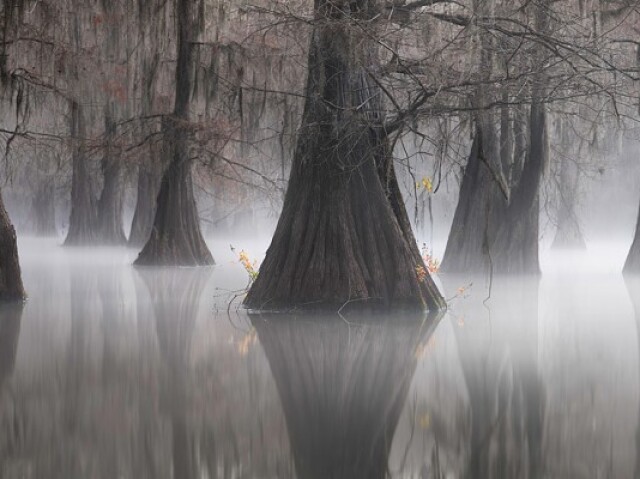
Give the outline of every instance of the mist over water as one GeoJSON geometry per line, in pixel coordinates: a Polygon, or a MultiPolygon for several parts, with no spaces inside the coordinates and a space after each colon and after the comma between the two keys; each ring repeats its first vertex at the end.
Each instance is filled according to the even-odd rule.
{"type": "Polygon", "coordinates": [[[3,478],[224,477],[385,477],[387,461],[391,478],[461,477],[471,464],[480,477],[530,477],[542,470],[547,478],[631,477],[636,467],[640,371],[638,360],[640,282],[620,275],[626,243],[594,243],[584,252],[544,253],[542,278],[494,278],[490,292],[482,278],[440,275],[451,309],[441,318],[407,314],[339,316],[250,315],[233,305],[227,313],[230,292],[244,288],[248,276],[236,260],[238,250],[263,252],[268,243],[256,239],[231,251],[228,242],[211,242],[217,265],[211,268],[133,268],[136,251],[121,249],[72,249],[59,247],[57,240],[22,238],[19,244],[26,288],[30,296],[21,315],[6,307],[0,313],[0,470],[3,478]]]}

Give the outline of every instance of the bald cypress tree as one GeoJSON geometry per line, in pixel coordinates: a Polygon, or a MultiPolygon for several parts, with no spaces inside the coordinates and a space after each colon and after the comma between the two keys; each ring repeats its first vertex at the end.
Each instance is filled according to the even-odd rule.
{"type": "Polygon", "coordinates": [[[379,64],[378,45],[370,29],[379,20],[380,4],[374,0],[340,1],[318,0],[315,4],[315,20],[309,48],[305,106],[283,208],[275,233],[257,278],[244,302],[249,308],[338,307],[344,304],[358,305],[374,303],[381,306],[427,307],[435,309],[444,307],[444,301],[426,270],[413,236],[395,175],[390,143],[382,111],[382,90],[371,74],[379,64]]]}
{"type": "Polygon", "coordinates": [[[192,167],[193,161],[189,156],[188,127],[193,74],[192,70],[193,44],[190,36],[195,27],[193,19],[193,0],[177,0],[176,6],[177,20],[177,58],[175,88],[175,101],[173,114],[163,126],[166,145],[165,152],[169,157],[167,162],[168,166],[163,174],[157,200],[155,216],[150,236],[135,262],[136,265],[179,265],[186,266],[209,265],[214,263],[213,258],[203,238],[193,190],[192,167]]]}

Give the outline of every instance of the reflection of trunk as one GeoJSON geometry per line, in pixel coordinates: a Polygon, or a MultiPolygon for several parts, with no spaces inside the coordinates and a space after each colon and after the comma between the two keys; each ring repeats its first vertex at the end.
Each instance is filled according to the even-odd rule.
{"type": "Polygon", "coordinates": [[[95,229],[97,225],[97,217],[96,200],[92,188],[91,176],[88,166],[88,160],[84,143],[86,134],[85,121],[81,105],[73,100],[71,104],[71,136],[73,140],[72,166],[71,209],[68,232],[64,245],[74,246],[95,243],[97,238],[95,229]]]}
{"type": "MultiPolygon", "coordinates": [[[[625,278],[625,281],[629,295],[632,301],[635,315],[635,323],[639,352],[640,350],[640,277],[635,276],[625,278]]],[[[634,479],[640,479],[640,407],[639,409],[636,428],[635,443],[635,451],[636,449],[635,460],[634,479]]],[[[638,368],[640,372],[640,364],[638,368]]]]}
{"type": "Polygon", "coordinates": [[[15,362],[20,331],[21,319],[23,309],[23,305],[20,301],[19,303],[7,304],[0,306],[0,394],[1,394],[5,383],[11,376],[15,366],[15,362]]]}
{"type": "Polygon", "coordinates": [[[112,144],[116,131],[116,126],[111,114],[108,110],[105,115],[106,146],[101,166],[104,178],[104,184],[101,196],[98,203],[99,241],[105,244],[126,244],[126,239],[123,228],[124,185],[123,180],[123,164],[116,150],[112,144]]]}
{"type": "MultiPolygon", "coordinates": [[[[69,344],[67,350],[66,381],[64,394],[65,398],[64,402],[65,436],[71,441],[76,440],[81,433],[82,419],[78,414],[85,396],[86,387],[89,383],[87,379],[87,371],[89,367],[89,354],[88,319],[96,316],[96,308],[94,303],[97,285],[97,276],[95,271],[83,267],[71,269],[70,276],[70,296],[71,310],[70,320],[71,324],[69,344]]],[[[70,471],[81,467],[75,456],[74,462],[68,466],[70,471]]],[[[73,478],[73,473],[68,475],[73,478]]]]}
{"type": "Polygon", "coordinates": [[[435,320],[423,322],[416,318],[376,318],[370,323],[346,323],[338,318],[315,318],[311,320],[278,316],[255,316],[252,321],[268,360],[278,390],[286,420],[297,476],[302,479],[365,479],[387,478],[388,458],[394,434],[416,366],[417,346],[426,344],[435,320]]]}
{"type": "Polygon", "coordinates": [[[624,273],[630,273],[635,274],[640,273],[640,210],[639,210],[635,233],[634,237],[633,242],[630,249],[624,266],[624,273]]]}
{"type": "Polygon", "coordinates": [[[157,201],[154,223],[148,240],[136,261],[137,265],[179,265],[188,266],[213,264],[213,259],[202,235],[193,189],[192,172],[192,160],[189,156],[188,128],[190,99],[192,86],[192,61],[193,45],[189,36],[193,27],[191,19],[191,0],[178,0],[177,5],[178,31],[178,54],[176,70],[176,96],[173,116],[164,127],[164,134],[171,147],[164,149],[170,157],[169,165],[163,175],[157,201]]]}
{"type": "Polygon", "coordinates": [[[21,275],[18,254],[16,234],[5,207],[0,192],[0,300],[12,300],[23,299],[25,296],[21,275]]]}
{"type": "Polygon", "coordinates": [[[102,378],[105,385],[114,384],[117,377],[118,370],[119,348],[121,347],[120,334],[120,326],[122,320],[125,316],[121,268],[117,266],[111,266],[99,271],[98,278],[98,292],[102,309],[101,321],[103,338],[102,361],[102,378]]]}
{"type": "Polygon", "coordinates": [[[377,12],[375,2],[333,2],[323,0],[316,2],[316,16],[323,20],[315,24],[310,47],[305,109],[283,208],[277,228],[257,278],[247,296],[245,304],[252,308],[333,307],[352,301],[354,306],[372,301],[384,305],[439,308],[445,304],[428,273],[416,275],[416,269],[424,266],[410,228],[395,176],[389,141],[383,131],[380,113],[382,93],[368,73],[378,64],[377,45],[367,36],[355,38],[359,30],[349,27],[350,22],[369,22],[377,12]]]}
{"type": "Polygon", "coordinates": [[[555,237],[552,246],[555,249],[567,249],[576,248],[585,249],[586,245],[581,231],[577,216],[577,210],[579,173],[577,164],[569,158],[562,151],[559,191],[558,223],[555,237]]]}
{"type": "Polygon", "coordinates": [[[196,454],[195,433],[188,417],[189,364],[191,352],[191,343],[202,292],[209,277],[209,271],[169,268],[160,270],[138,270],[149,291],[155,313],[159,350],[164,364],[161,385],[161,404],[170,418],[172,431],[173,478],[194,479],[199,477],[196,454]]]}
{"type": "MultiPolygon", "coordinates": [[[[455,332],[464,376],[468,391],[471,420],[470,454],[467,477],[475,479],[509,479],[514,477],[536,479],[542,477],[542,436],[544,420],[544,391],[540,376],[538,360],[538,281],[537,277],[514,282],[510,280],[500,280],[494,285],[490,305],[494,304],[484,322],[482,317],[484,294],[464,301],[469,310],[453,312],[465,316],[464,327],[456,327],[455,332]]],[[[452,277],[452,284],[459,284],[458,279],[452,277]]]]}
{"type": "Polygon", "coordinates": [[[53,178],[49,178],[39,183],[34,197],[32,201],[32,211],[34,235],[43,237],[52,236],[57,236],[55,220],[55,183],[53,178]]]}
{"type": "Polygon", "coordinates": [[[488,254],[490,246],[495,238],[495,231],[506,206],[506,202],[500,191],[485,162],[484,137],[479,129],[475,137],[464,174],[453,222],[442,263],[442,272],[459,273],[463,272],[482,273],[487,271],[490,265],[488,254]]]}

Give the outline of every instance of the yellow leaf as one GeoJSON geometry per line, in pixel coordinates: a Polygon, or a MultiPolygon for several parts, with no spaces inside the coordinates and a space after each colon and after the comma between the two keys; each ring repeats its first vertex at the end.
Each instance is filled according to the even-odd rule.
{"type": "Polygon", "coordinates": [[[425,413],[419,416],[418,420],[419,426],[423,429],[428,429],[430,426],[430,417],[429,413],[425,413]]]}

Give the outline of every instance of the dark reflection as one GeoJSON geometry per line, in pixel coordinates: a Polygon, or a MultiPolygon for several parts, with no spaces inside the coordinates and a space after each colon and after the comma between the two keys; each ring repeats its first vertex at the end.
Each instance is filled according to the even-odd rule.
{"type": "Polygon", "coordinates": [[[339,317],[329,318],[275,315],[252,316],[252,321],[269,362],[282,404],[297,474],[300,479],[383,478],[387,476],[389,454],[394,434],[415,369],[418,349],[430,336],[437,321],[435,317],[425,318],[396,316],[392,317],[348,318],[349,322],[339,317]]]}
{"type": "Polygon", "coordinates": [[[22,302],[8,304],[0,305],[0,430],[6,431],[0,438],[0,477],[4,477],[6,471],[5,466],[8,462],[16,441],[19,440],[19,431],[16,426],[15,416],[6,405],[11,401],[5,390],[14,370],[20,329],[23,306],[22,302]]]}
{"type": "Polygon", "coordinates": [[[70,269],[70,334],[66,352],[65,380],[63,388],[63,434],[64,444],[56,444],[60,449],[60,456],[53,455],[51,463],[45,458],[39,466],[40,473],[59,471],[68,477],[80,477],[87,473],[87,468],[76,451],[86,445],[89,432],[84,414],[87,401],[92,395],[92,380],[91,360],[93,353],[90,343],[91,337],[91,321],[95,318],[100,319],[99,313],[94,306],[97,293],[97,273],[89,268],[70,269]]]}
{"type": "MultiPolygon", "coordinates": [[[[625,283],[632,302],[634,311],[636,332],[638,340],[639,350],[640,352],[640,276],[636,275],[625,275],[625,283]]],[[[639,405],[638,418],[638,425],[636,426],[635,443],[635,448],[636,452],[635,456],[634,477],[636,479],[640,479],[640,407],[639,405]]]]}
{"type": "Polygon", "coordinates": [[[184,268],[149,269],[139,268],[138,274],[147,287],[153,307],[160,356],[162,361],[160,387],[161,412],[169,417],[171,426],[172,469],[174,478],[189,479],[200,477],[198,470],[197,445],[193,424],[189,417],[190,403],[188,392],[191,388],[189,372],[189,367],[194,328],[203,290],[212,270],[206,268],[197,270],[184,268]]]}
{"type": "Polygon", "coordinates": [[[23,306],[22,302],[6,304],[0,305],[0,395],[4,389],[5,382],[9,379],[12,374],[14,369],[18,343],[23,306]]]}
{"type": "MultiPolygon", "coordinates": [[[[455,333],[464,379],[468,390],[471,426],[467,477],[477,479],[492,478],[538,478],[543,476],[542,450],[545,398],[538,357],[538,278],[495,278],[490,293],[481,286],[474,286],[469,297],[456,302],[453,315],[458,318],[455,333]]],[[[454,277],[447,280],[455,284],[462,281],[454,277]]]]}

